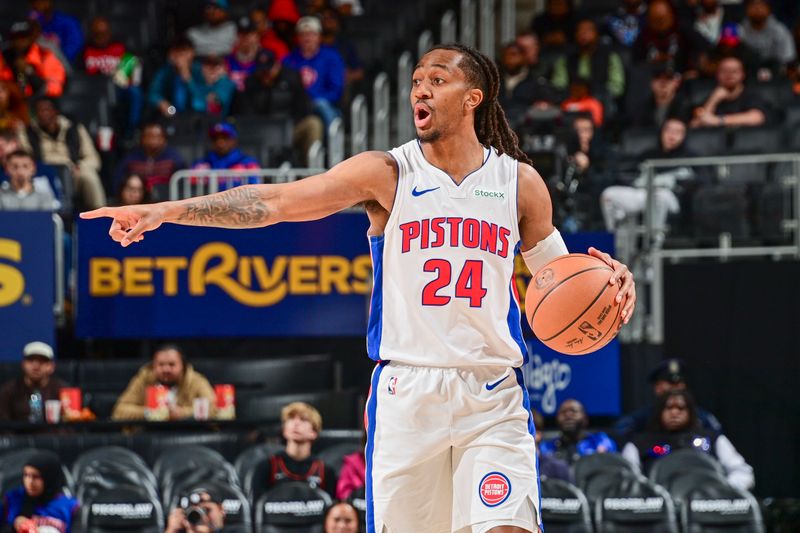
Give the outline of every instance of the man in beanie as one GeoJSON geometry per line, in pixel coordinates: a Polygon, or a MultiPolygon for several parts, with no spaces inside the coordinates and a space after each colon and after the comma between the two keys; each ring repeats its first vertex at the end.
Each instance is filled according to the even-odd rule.
{"type": "Polygon", "coordinates": [[[26,344],[23,351],[22,372],[18,378],[7,382],[0,387],[0,420],[21,422],[28,421],[41,422],[44,418],[44,403],[48,400],[59,400],[59,389],[70,386],[59,378],[54,376],[55,366],[53,349],[47,343],[37,341],[26,344]],[[32,397],[38,395],[39,411],[32,413],[30,408],[32,397]]]}
{"type": "Polygon", "coordinates": [[[11,490],[5,494],[3,507],[5,512],[1,531],[12,531],[18,533],[36,533],[46,531],[57,531],[61,533],[70,533],[74,517],[79,506],[77,499],[66,496],[62,492],[65,481],[60,460],[53,452],[42,450],[30,457],[24,464],[22,471],[23,486],[11,490]]]}

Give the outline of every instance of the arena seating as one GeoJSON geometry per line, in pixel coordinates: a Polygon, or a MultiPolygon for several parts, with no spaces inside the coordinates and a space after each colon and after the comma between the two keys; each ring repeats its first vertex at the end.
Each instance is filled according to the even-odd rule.
{"type": "Polygon", "coordinates": [[[718,461],[706,453],[690,449],[686,449],[676,451],[654,462],[649,474],[649,478],[652,482],[668,488],[673,477],[691,471],[709,471],[724,476],[724,471],[718,461]]]}
{"type": "Polygon", "coordinates": [[[542,478],[541,483],[541,490],[542,520],[546,525],[547,533],[592,533],[591,511],[589,504],[583,492],[577,487],[560,479],[542,478]]]}
{"type": "Polygon", "coordinates": [[[597,533],[631,533],[645,531],[653,533],[678,533],[679,531],[672,499],[664,489],[641,476],[631,475],[617,476],[616,482],[607,486],[595,503],[595,524],[597,533]]]}
{"type": "Polygon", "coordinates": [[[255,511],[255,533],[323,533],[322,519],[325,509],[331,502],[331,498],[324,491],[313,488],[303,482],[286,482],[274,487],[263,495],[258,501],[255,511]]]}

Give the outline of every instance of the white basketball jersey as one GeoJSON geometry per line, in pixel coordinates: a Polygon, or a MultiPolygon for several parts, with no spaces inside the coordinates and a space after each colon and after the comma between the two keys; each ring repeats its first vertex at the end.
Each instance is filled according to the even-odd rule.
{"type": "Polygon", "coordinates": [[[519,240],[517,205],[518,162],[507,155],[499,156],[494,149],[486,149],[484,163],[458,185],[443,171],[426,161],[419,142],[415,140],[389,151],[397,162],[399,175],[394,203],[383,236],[370,238],[374,275],[368,334],[368,354],[374,360],[389,360],[416,366],[450,367],[499,366],[521,367],[527,355],[520,324],[520,311],[513,284],[514,258],[519,240]]]}

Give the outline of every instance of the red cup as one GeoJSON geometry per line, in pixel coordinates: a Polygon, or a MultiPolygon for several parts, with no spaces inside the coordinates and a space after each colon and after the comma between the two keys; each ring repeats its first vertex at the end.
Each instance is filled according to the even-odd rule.
{"type": "Polygon", "coordinates": [[[82,396],[81,389],[76,387],[66,387],[59,390],[59,399],[61,403],[62,412],[66,419],[70,419],[79,418],[82,408],[82,396]]]}
{"type": "Polygon", "coordinates": [[[220,384],[215,386],[217,414],[217,419],[230,420],[235,419],[235,387],[230,384],[220,384]]]}
{"type": "Polygon", "coordinates": [[[169,419],[169,414],[168,399],[169,389],[161,385],[153,385],[146,388],[145,418],[148,420],[160,421],[169,419]]]}

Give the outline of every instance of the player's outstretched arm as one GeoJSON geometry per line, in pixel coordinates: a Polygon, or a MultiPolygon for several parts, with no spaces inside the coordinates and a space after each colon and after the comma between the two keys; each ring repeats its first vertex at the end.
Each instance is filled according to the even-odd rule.
{"type": "MultiPolygon", "coordinates": [[[[536,170],[524,163],[519,163],[519,180],[518,207],[520,219],[520,232],[522,243],[523,258],[540,243],[546,240],[553,233],[554,227],[552,223],[552,205],[549,193],[544,182],[536,170]]],[[[621,313],[622,324],[628,323],[635,307],[636,293],[634,278],[627,266],[614,259],[610,255],[590,246],[588,253],[602,260],[615,270],[608,282],[613,285],[622,279],[622,286],[617,298],[617,304],[622,303],[624,307],[621,313]]]]}
{"type": "Polygon", "coordinates": [[[109,235],[124,246],[142,240],[145,232],[156,229],[166,222],[189,225],[235,228],[249,228],[260,227],[287,221],[303,221],[319,219],[364,201],[377,200],[387,211],[391,209],[397,177],[394,159],[385,152],[366,152],[347,159],[324,173],[286,184],[241,186],[218,193],[176,201],[120,207],[106,207],[80,214],[82,219],[109,217],[113,219],[109,235]]]}

